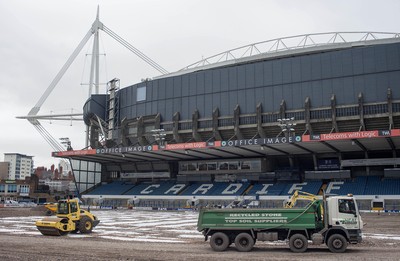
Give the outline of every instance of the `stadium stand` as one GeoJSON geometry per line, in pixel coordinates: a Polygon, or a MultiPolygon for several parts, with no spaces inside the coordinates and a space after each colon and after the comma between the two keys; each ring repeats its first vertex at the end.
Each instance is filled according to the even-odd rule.
{"type": "Polygon", "coordinates": [[[131,189],[134,185],[130,183],[126,183],[122,181],[113,181],[113,182],[106,184],[104,184],[96,188],[88,193],[88,195],[122,195],[127,191],[131,189]]]}
{"type": "MultiPolygon", "coordinates": [[[[211,206],[216,207],[274,207],[282,207],[284,202],[296,189],[316,195],[322,195],[322,188],[326,189],[327,195],[342,194],[353,194],[360,199],[358,203],[361,210],[370,210],[374,202],[378,201],[385,202],[385,208],[396,212],[399,208],[399,199],[395,199],[400,193],[400,179],[386,179],[380,176],[361,176],[353,179],[333,180],[326,183],[320,181],[286,182],[281,181],[265,183],[251,182],[196,182],[189,184],[177,183],[172,180],[155,183],[145,182],[134,184],[129,182],[117,181],[99,186],[87,194],[86,198],[90,200],[95,205],[118,207],[125,207],[130,200],[135,207],[149,208],[163,210],[211,206]],[[390,197],[385,199],[385,194],[390,197]]],[[[307,201],[299,202],[299,206],[307,205],[307,201]]]]}
{"type": "Polygon", "coordinates": [[[187,185],[183,184],[177,184],[176,185],[174,181],[167,181],[165,182],[156,184],[150,183],[145,183],[139,184],[132,188],[124,194],[127,195],[176,195],[187,185]]]}
{"type": "MultiPolygon", "coordinates": [[[[188,185],[181,183],[176,183],[173,181],[168,181],[157,183],[148,183],[146,182],[135,185],[131,183],[120,181],[115,181],[111,183],[102,185],[89,192],[88,195],[142,195],[195,196],[224,196],[228,195],[239,196],[290,196],[295,190],[299,190],[317,195],[319,194],[322,186],[322,181],[306,181],[302,183],[285,182],[269,183],[256,183],[252,185],[247,182],[229,183],[231,182],[216,182],[204,183],[198,182],[188,185]]],[[[356,195],[396,195],[400,194],[400,179],[382,179],[378,176],[372,176],[368,177],[362,176],[350,180],[332,181],[328,182],[327,189],[327,194],[346,194],[350,193],[356,195]]]]}
{"type": "Polygon", "coordinates": [[[400,193],[400,179],[385,179],[381,180],[380,177],[376,176],[371,176],[373,177],[368,177],[364,193],[366,195],[399,195],[400,193]]]}
{"type": "Polygon", "coordinates": [[[353,180],[343,181],[333,181],[329,183],[326,190],[328,194],[339,194],[343,195],[348,194],[360,195],[364,195],[365,188],[367,179],[367,177],[358,177],[353,180]]]}
{"type": "Polygon", "coordinates": [[[224,196],[229,195],[242,195],[247,188],[248,188],[250,184],[248,183],[238,183],[220,182],[216,182],[214,183],[194,183],[187,188],[181,195],[189,195],[193,196],[200,195],[205,195],[209,196],[216,195],[224,196]]]}

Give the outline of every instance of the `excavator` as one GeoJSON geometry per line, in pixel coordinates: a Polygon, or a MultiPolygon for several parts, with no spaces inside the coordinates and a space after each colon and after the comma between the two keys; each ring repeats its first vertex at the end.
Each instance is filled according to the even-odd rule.
{"type": "Polygon", "coordinates": [[[45,203],[46,212],[44,213],[48,216],[50,216],[56,213],[57,211],[57,203],[45,203]]]}
{"type": "MultiPolygon", "coordinates": [[[[313,203],[315,201],[319,200],[318,196],[315,195],[310,193],[297,190],[296,190],[288,201],[284,203],[284,208],[293,208],[295,205],[298,199],[307,200],[311,202],[309,203],[313,203]]],[[[320,205],[321,209],[321,213],[323,216],[323,207],[324,206],[320,205]]]]}
{"type": "Polygon", "coordinates": [[[74,233],[80,232],[81,234],[87,233],[91,233],[93,228],[99,224],[100,220],[94,215],[88,211],[84,210],[80,208],[78,199],[58,200],[57,207],[56,217],[47,217],[37,221],[35,224],[37,228],[43,235],[56,236],[60,236],[68,234],[69,232],[74,233]]]}

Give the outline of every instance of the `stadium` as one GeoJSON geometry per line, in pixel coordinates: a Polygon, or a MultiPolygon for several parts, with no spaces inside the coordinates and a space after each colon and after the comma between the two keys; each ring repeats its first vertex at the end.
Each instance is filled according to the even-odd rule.
{"type": "Polygon", "coordinates": [[[88,128],[90,146],[83,150],[55,151],[52,156],[70,160],[79,194],[90,204],[116,207],[130,205],[136,207],[172,209],[213,205],[227,206],[231,204],[259,207],[280,207],[296,189],[322,196],[323,190],[330,194],[354,194],[361,210],[379,209],[397,212],[400,208],[400,116],[400,34],[363,32],[365,33],[334,33],[312,34],[270,40],[230,50],[202,60],[179,71],[163,75],[121,88],[117,78],[109,82],[107,94],[93,94],[83,106],[85,123],[88,128]]]}

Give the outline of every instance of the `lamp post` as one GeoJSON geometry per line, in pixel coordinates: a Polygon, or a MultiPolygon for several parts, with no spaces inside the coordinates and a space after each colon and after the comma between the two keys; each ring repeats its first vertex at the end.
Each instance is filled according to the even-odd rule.
{"type": "Polygon", "coordinates": [[[158,144],[160,147],[164,147],[165,143],[165,138],[166,134],[164,129],[154,129],[150,131],[154,134],[151,135],[155,138],[155,140],[158,144]]]}
{"type": "Polygon", "coordinates": [[[281,130],[285,135],[286,139],[289,141],[292,136],[292,133],[296,130],[292,127],[296,126],[296,123],[293,123],[294,119],[294,117],[290,117],[292,118],[287,118],[277,119],[278,123],[279,122],[278,126],[280,126],[281,130]]]}

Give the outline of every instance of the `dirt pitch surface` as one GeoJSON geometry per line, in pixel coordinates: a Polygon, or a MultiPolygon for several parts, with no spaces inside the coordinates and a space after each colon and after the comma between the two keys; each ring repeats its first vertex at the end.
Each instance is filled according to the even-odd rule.
{"type": "Polygon", "coordinates": [[[272,243],[262,242],[257,242],[253,250],[247,253],[237,252],[233,245],[223,252],[214,252],[196,229],[197,212],[166,212],[123,210],[91,211],[100,218],[101,222],[90,235],[69,235],[60,237],[44,236],[39,233],[34,225],[34,221],[43,217],[44,210],[39,208],[0,208],[0,260],[7,260],[209,260],[353,260],[400,260],[400,215],[393,213],[363,213],[362,217],[366,225],[363,231],[365,240],[359,245],[350,245],[344,254],[333,254],[324,246],[310,246],[305,253],[297,254],[291,252],[285,242],[272,243]]]}

